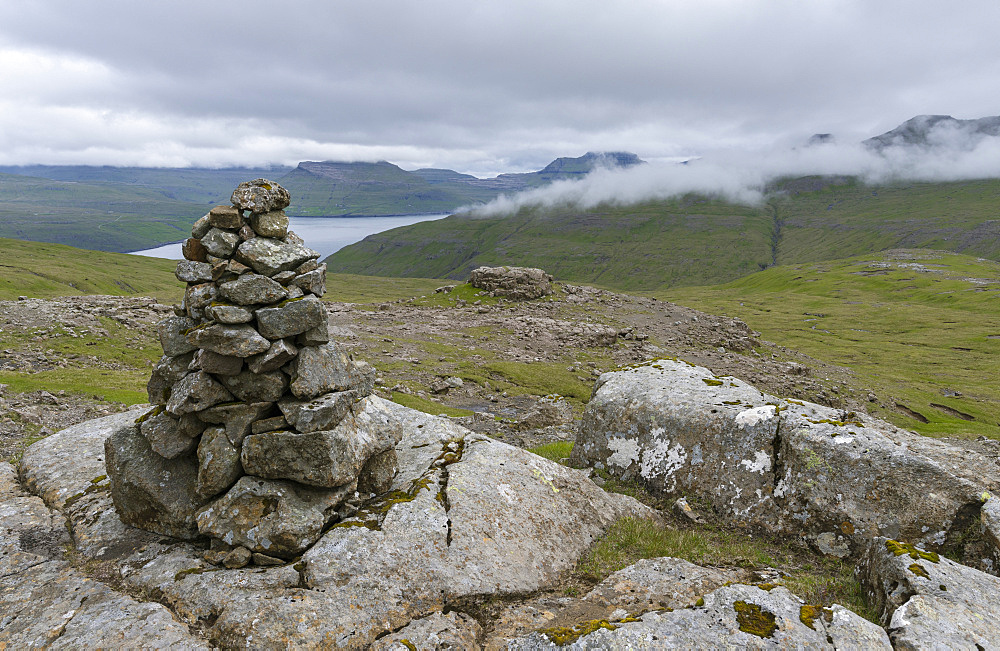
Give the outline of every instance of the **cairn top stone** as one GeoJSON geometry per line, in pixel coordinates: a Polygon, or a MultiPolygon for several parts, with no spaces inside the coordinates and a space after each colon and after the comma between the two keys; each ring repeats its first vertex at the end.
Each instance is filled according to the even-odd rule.
{"type": "Polygon", "coordinates": [[[231,197],[232,205],[241,210],[248,210],[253,213],[264,213],[282,210],[290,204],[290,195],[287,190],[278,184],[263,178],[259,178],[248,182],[243,182],[235,189],[231,197]]]}

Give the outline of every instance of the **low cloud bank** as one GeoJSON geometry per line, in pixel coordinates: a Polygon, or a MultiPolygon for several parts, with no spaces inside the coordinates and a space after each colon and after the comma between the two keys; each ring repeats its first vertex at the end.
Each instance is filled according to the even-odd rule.
{"type": "Polygon", "coordinates": [[[750,151],[719,151],[682,163],[651,163],[626,169],[598,169],[579,180],[559,181],[545,187],[500,197],[484,205],[464,209],[473,215],[486,217],[506,215],[528,206],[546,207],[572,205],[587,208],[604,203],[625,205],[695,193],[751,205],[762,202],[767,183],[778,178],[817,175],[835,175],[856,176],[869,185],[896,181],[946,181],[1000,177],[1000,137],[978,136],[949,124],[929,130],[920,144],[898,144],[878,149],[861,144],[839,144],[832,142],[800,147],[750,151]]]}

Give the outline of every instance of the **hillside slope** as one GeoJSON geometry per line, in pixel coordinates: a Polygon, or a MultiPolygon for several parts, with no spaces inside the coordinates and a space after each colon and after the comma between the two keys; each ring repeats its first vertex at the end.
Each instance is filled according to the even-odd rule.
{"type": "Polygon", "coordinates": [[[206,212],[206,205],[172,200],[159,191],[126,185],[88,184],[0,174],[0,237],[68,244],[88,249],[119,252],[148,248],[158,243],[177,241],[187,237],[192,223],[206,212]]]}
{"type": "Polygon", "coordinates": [[[943,183],[904,183],[877,187],[867,186],[849,178],[821,179],[816,177],[783,181],[773,186],[771,199],[761,206],[753,207],[693,198],[620,206],[604,205],[585,210],[573,207],[525,208],[510,216],[482,218],[459,215],[376,234],[329,257],[331,271],[380,275],[462,278],[475,266],[505,264],[541,267],[563,279],[622,289],[647,289],[728,282],[772,265],[839,258],[900,247],[945,249],[1000,261],[1000,179],[943,183]]]}

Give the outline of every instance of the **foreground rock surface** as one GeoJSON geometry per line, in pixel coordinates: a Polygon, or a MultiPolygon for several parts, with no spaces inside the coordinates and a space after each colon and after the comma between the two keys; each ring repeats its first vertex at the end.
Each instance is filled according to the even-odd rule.
{"type": "Polygon", "coordinates": [[[871,537],[882,535],[939,546],[966,529],[978,513],[983,492],[995,493],[1000,487],[1000,474],[993,461],[940,441],[919,436],[866,416],[765,394],[736,378],[715,376],[707,369],[664,358],[602,375],[585,413],[572,458],[578,464],[600,466],[617,477],[639,480],[661,495],[697,495],[737,522],[806,537],[820,552],[841,557],[860,554],[871,537]]]}
{"type": "Polygon", "coordinates": [[[990,648],[996,645],[1000,631],[1000,578],[970,568],[913,545],[881,538],[874,541],[861,566],[862,577],[869,586],[869,592],[897,649],[925,649],[932,639],[935,648],[990,648]]]}
{"type": "MultiPolygon", "coordinates": [[[[580,472],[470,432],[447,421],[371,397],[375,409],[391,418],[404,436],[394,448],[398,467],[392,491],[360,505],[359,512],[333,525],[297,564],[222,570],[205,561],[200,547],[164,539],[151,541],[120,559],[123,578],[133,591],[156,595],[182,622],[207,629],[210,639],[222,646],[323,646],[364,648],[382,634],[430,617],[429,623],[412,625],[432,638],[439,619],[433,614],[466,596],[519,594],[552,584],[613,521],[622,516],[655,517],[653,512],[630,498],[604,492],[580,472]]],[[[21,471],[40,485],[56,486],[74,462],[73,458],[32,455],[21,471]]],[[[104,449],[96,437],[72,436],[79,457],[100,458],[104,449]]],[[[125,421],[109,437],[136,438],[138,427],[125,421]]],[[[477,635],[467,618],[457,618],[455,639],[467,639],[467,626],[477,635]]],[[[50,437],[52,447],[62,438],[61,433],[50,437]]],[[[106,507],[111,499],[101,492],[106,507]]]]}

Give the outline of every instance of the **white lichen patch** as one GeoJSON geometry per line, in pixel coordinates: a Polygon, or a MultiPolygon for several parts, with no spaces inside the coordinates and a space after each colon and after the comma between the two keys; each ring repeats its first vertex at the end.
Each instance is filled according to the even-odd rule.
{"type": "Polygon", "coordinates": [[[637,440],[618,437],[613,437],[608,440],[608,448],[614,452],[607,458],[607,463],[612,466],[616,466],[622,468],[627,468],[633,463],[639,461],[640,455],[640,447],[637,440]]]}
{"type": "Polygon", "coordinates": [[[498,493],[506,500],[508,504],[512,506],[516,504],[516,497],[514,492],[512,488],[509,484],[498,484],[496,488],[498,493]]]}
{"type": "Polygon", "coordinates": [[[736,425],[746,428],[754,427],[760,423],[772,419],[776,414],[776,408],[772,405],[767,405],[745,410],[736,415],[735,421],[736,425]]]}
{"type": "Polygon", "coordinates": [[[770,456],[766,451],[761,450],[756,452],[753,460],[746,459],[741,461],[740,465],[745,467],[750,472],[757,472],[761,474],[771,470],[772,464],[770,456]]]}
{"type": "Polygon", "coordinates": [[[642,452],[640,474],[644,479],[661,478],[665,480],[672,479],[672,483],[669,487],[665,485],[666,490],[671,491],[676,488],[677,480],[671,476],[683,466],[688,456],[687,452],[681,444],[677,443],[671,446],[668,439],[658,439],[642,452]]]}

